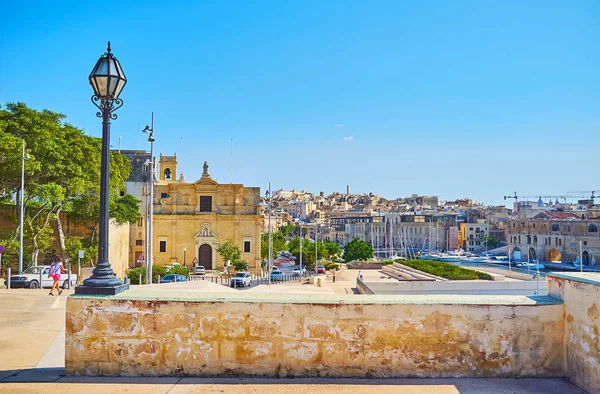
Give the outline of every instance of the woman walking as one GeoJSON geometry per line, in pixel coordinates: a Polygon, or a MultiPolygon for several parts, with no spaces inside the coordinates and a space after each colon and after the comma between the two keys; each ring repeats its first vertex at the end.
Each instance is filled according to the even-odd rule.
{"type": "Polygon", "coordinates": [[[59,287],[59,281],[61,277],[61,273],[67,272],[66,271],[63,266],[63,264],[60,260],[59,256],[55,256],[53,261],[50,266],[48,277],[53,279],[53,284],[49,294],[50,296],[54,296],[53,291],[56,288],[58,295],[62,295],[62,291],[59,287]]]}

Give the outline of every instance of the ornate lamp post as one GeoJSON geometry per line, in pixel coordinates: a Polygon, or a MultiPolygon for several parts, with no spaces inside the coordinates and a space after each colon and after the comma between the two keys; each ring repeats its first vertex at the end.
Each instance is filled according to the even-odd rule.
{"type": "Polygon", "coordinates": [[[106,52],[100,57],[88,78],[94,90],[92,101],[100,111],[95,114],[102,119],[102,145],[101,168],[100,201],[98,262],[92,273],[92,276],[84,281],[82,285],[75,288],[75,294],[89,294],[112,295],[125,291],[129,288],[129,284],[124,284],[115,274],[108,260],[109,210],[109,182],[110,160],[110,128],[111,120],[117,119],[117,115],[113,113],[123,105],[123,101],[119,96],[127,81],[119,62],[111,52],[110,41],[106,52]]]}

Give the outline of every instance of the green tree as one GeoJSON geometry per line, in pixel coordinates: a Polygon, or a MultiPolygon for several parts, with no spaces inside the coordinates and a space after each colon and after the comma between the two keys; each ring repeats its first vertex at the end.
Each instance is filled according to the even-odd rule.
{"type": "Polygon", "coordinates": [[[236,271],[244,271],[248,270],[248,263],[241,258],[241,251],[240,247],[236,245],[232,239],[228,238],[227,237],[226,241],[218,246],[217,251],[225,263],[229,261],[236,271]]]}
{"type": "MultiPolygon", "coordinates": [[[[280,232],[276,232],[271,234],[272,250],[272,258],[276,258],[279,252],[285,251],[287,247],[287,243],[286,238],[284,234],[280,232]]],[[[269,237],[268,233],[263,233],[261,237],[261,256],[263,259],[268,258],[268,241],[269,237]]]]}
{"type": "MultiPolygon", "coordinates": [[[[46,235],[53,222],[57,229],[57,239],[61,254],[67,263],[70,259],[62,226],[60,212],[71,211],[76,207],[89,216],[85,218],[94,224],[91,239],[93,244],[99,209],[100,165],[101,139],[85,135],[81,129],[65,122],[65,115],[47,110],[39,111],[29,108],[24,103],[8,103],[5,108],[0,108],[0,162],[2,166],[0,177],[0,201],[9,201],[12,195],[17,195],[16,205],[20,204],[18,190],[20,186],[21,160],[21,148],[24,140],[29,158],[25,161],[25,219],[24,228],[28,230],[26,242],[30,244],[31,260],[36,263],[40,252],[47,248],[46,235]],[[13,149],[13,153],[6,150],[13,149]]],[[[131,171],[128,159],[116,152],[111,152],[110,196],[111,204],[111,216],[116,217],[118,221],[132,217],[130,209],[132,205],[130,199],[119,200],[119,191],[123,189],[124,181],[131,171]]],[[[18,229],[15,225],[14,238],[18,233],[18,229]]]]}
{"type": "Polygon", "coordinates": [[[371,245],[362,240],[355,238],[351,241],[345,245],[344,249],[343,258],[345,262],[356,260],[365,260],[373,257],[373,250],[371,245]]]}
{"type": "Polygon", "coordinates": [[[496,247],[498,244],[498,242],[493,236],[489,235],[482,238],[482,244],[487,245],[488,250],[489,249],[492,249],[496,247]]]}

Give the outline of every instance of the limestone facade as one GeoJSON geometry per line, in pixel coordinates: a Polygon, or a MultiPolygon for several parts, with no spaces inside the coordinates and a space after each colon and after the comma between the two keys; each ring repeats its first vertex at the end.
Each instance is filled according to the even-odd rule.
{"type": "Polygon", "coordinates": [[[183,183],[178,180],[176,174],[176,156],[164,156],[160,155],[159,180],[154,189],[153,252],[154,264],[161,266],[176,263],[190,267],[195,259],[208,270],[225,270],[225,265],[217,251],[217,247],[229,238],[242,250],[242,259],[247,261],[252,272],[261,268],[260,240],[262,221],[260,210],[260,189],[256,187],[245,187],[240,184],[220,184],[211,178],[206,164],[202,178],[193,183],[183,183]]]}
{"type": "Polygon", "coordinates": [[[518,219],[510,219],[506,228],[506,238],[508,242],[508,249],[511,254],[511,258],[517,261],[527,261],[527,254],[529,250],[530,259],[536,259],[540,261],[547,261],[572,262],[580,256],[580,247],[584,265],[600,265],[600,220],[589,220],[573,219],[565,220],[543,219],[530,219],[520,218],[518,219]]]}

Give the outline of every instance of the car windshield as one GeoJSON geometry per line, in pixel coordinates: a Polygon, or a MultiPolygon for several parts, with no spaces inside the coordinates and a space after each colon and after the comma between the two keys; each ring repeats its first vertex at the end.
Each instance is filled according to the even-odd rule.
{"type": "Polygon", "coordinates": [[[239,278],[243,278],[247,275],[244,273],[238,273],[234,276],[239,278]]]}
{"type": "Polygon", "coordinates": [[[39,274],[43,268],[44,267],[30,267],[28,268],[21,273],[25,274],[39,274]]]}
{"type": "Polygon", "coordinates": [[[175,275],[169,274],[171,275],[166,275],[162,278],[165,280],[173,280],[175,277],[175,275]]]}

